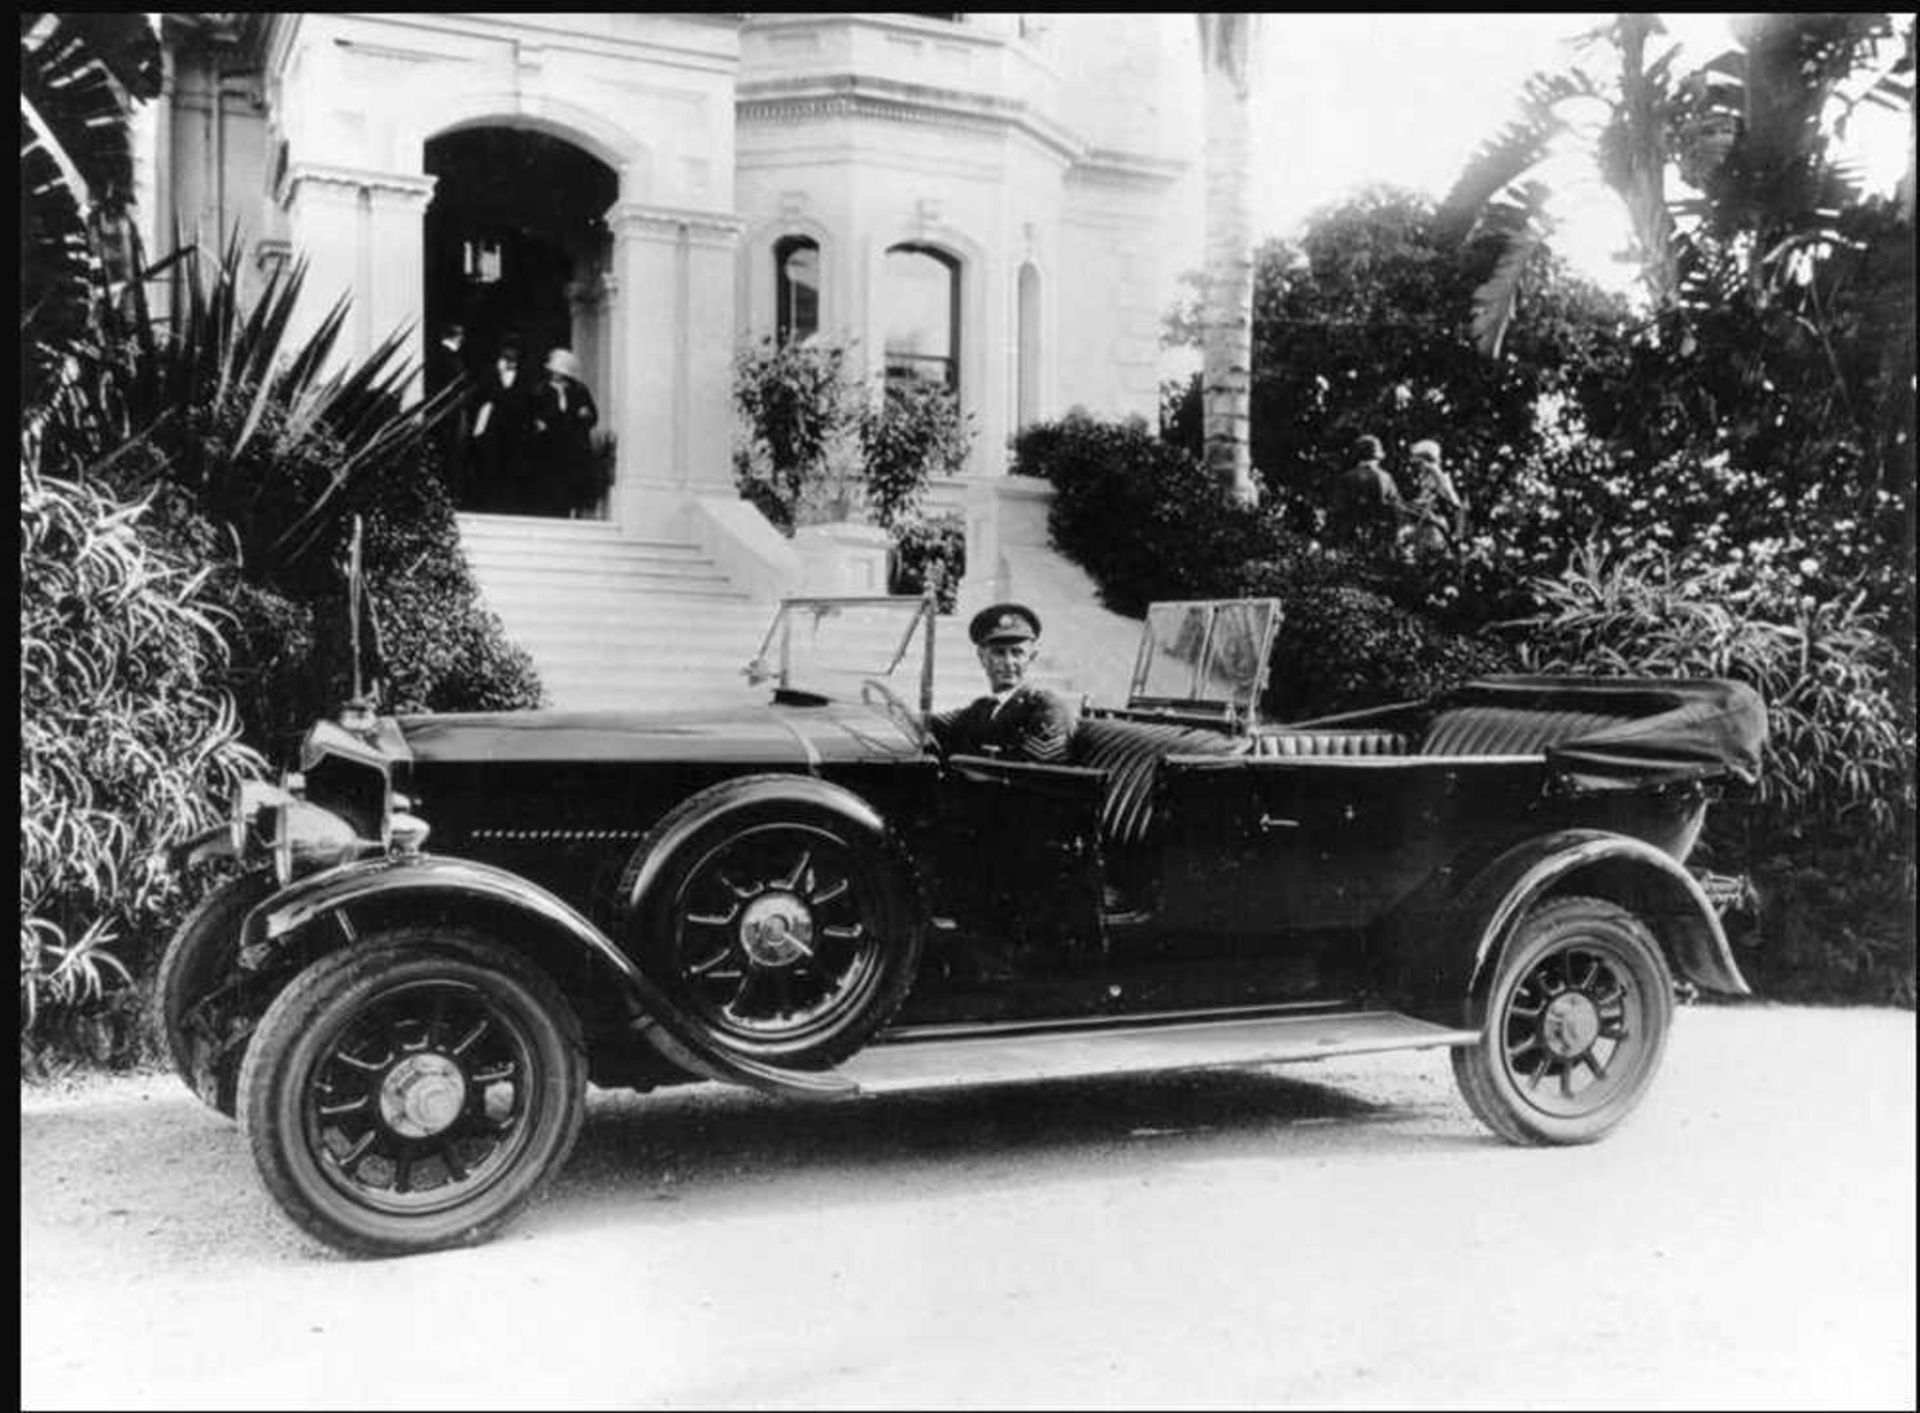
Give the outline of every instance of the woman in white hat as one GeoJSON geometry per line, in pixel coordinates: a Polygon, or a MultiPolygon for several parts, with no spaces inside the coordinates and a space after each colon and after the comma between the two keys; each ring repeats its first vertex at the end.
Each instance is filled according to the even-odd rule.
{"type": "Polygon", "coordinates": [[[591,447],[591,434],[598,421],[597,406],[580,376],[579,361],[570,349],[558,346],[549,352],[545,364],[546,380],[535,395],[534,422],[536,462],[541,480],[543,513],[565,515],[587,509],[598,492],[591,447]]]}

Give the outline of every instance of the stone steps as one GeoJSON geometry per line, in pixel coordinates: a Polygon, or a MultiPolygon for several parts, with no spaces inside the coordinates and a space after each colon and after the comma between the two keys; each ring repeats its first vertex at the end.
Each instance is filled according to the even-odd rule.
{"type": "MultiPolygon", "coordinates": [[[[747,685],[743,670],[762,644],[777,607],[743,593],[696,544],[659,540],[625,540],[611,523],[462,513],[459,517],[462,542],[487,607],[498,615],[510,638],[531,652],[552,707],[564,709],[654,709],[766,700],[767,688],[747,685]]],[[[936,707],[944,708],[969,701],[982,687],[979,667],[961,621],[945,618],[936,632],[936,707]]],[[[895,686],[904,699],[918,699],[917,670],[895,686]]],[[[876,661],[894,646],[890,634],[873,634],[876,661]]]]}

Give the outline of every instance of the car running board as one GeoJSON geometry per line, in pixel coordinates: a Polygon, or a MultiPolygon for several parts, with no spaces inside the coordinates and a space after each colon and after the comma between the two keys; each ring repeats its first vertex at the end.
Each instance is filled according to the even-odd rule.
{"type": "Polygon", "coordinates": [[[1450,1028],[1389,1011],[1239,1016],[1179,1023],[1122,1024],[1111,1028],[1016,1032],[984,1030],[959,1038],[902,1038],[868,1047],[836,1068],[864,1095],[1134,1073],[1308,1061],[1343,1055],[1473,1044],[1480,1038],[1477,1031],[1450,1028]]]}

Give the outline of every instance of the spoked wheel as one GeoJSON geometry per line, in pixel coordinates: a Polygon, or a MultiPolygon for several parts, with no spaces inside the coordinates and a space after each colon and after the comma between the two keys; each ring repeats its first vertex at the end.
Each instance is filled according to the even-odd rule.
{"type": "Polygon", "coordinates": [[[1456,1079],[1473,1112],[1502,1138],[1517,1144],[1575,1144],[1595,1141],[1627,1117],[1640,1100],[1658,1068],[1671,1022],[1673,982],[1657,943],[1640,920],[1619,905],[1593,898],[1571,897],[1551,900],[1529,915],[1512,941],[1490,992],[1485,1032],[1478,1044],[1451,1052],[1456,1079]]]}
{"type": "Polygon", "coordinates": [[[898,1009],[917,966],[920,938],[894,873],[872,843],[826,813],[794,806],[725,815],[698,833],[680,853],[665,882],[666,915],[651,932],[665,946],[664,969],[679,997],[719,1043],[755,1058],[801,1068],[826,1067],[853,1052],[898,1009]]]}
{"type": "Polygon", "coordinates": [[[245,1123],[257,1165],[269,1189],[294,1221],[321,1240],[353,1254],[390,1255],[470,1244],[487,1238],[536,1196],[572,1149],[583,1116],[585,1071],[579,1025],[570,1006],[544,974],[512,952],[466,930],[418,928],[379,934],[313,963],[269,1007],[251,1044],[241,1079],[245,1123]]]}

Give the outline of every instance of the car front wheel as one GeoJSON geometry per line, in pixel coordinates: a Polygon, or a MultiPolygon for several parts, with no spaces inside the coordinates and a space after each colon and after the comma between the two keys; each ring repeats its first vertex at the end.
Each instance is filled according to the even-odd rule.
{"type": "Polygon", "coordinates": [[[258,1168],[270,1192],[296,1224],[333,1247],[357,1255],[395,1255],[473,1244],[490,1236],[536,1198],[570,1152],[582,1124],[586,1073],[579,1023],[570,1005],[544,973],[515,953],[472,931],[447,928],[405,928],[377,934],[314,962],[268,1008],[249,1048],[240,1083],[243,1120],[258,1168]]]}
{"type": "Polygon", "coordinates": [[[1489,994],[1484,1031],[1478,1043],[1451,1052],[1456,1081],[1473,1112],[1505,1141],[1528,1145],[1562,1145],[1594,1142],[1624,1120],[1640,1101],[1658,1069],[1671,1021],[1674,982],[1658,945],[1643,922],[1619,905],[1589,896],[1551,899],[1526,916],[1511,939],[1489,994]]]}

